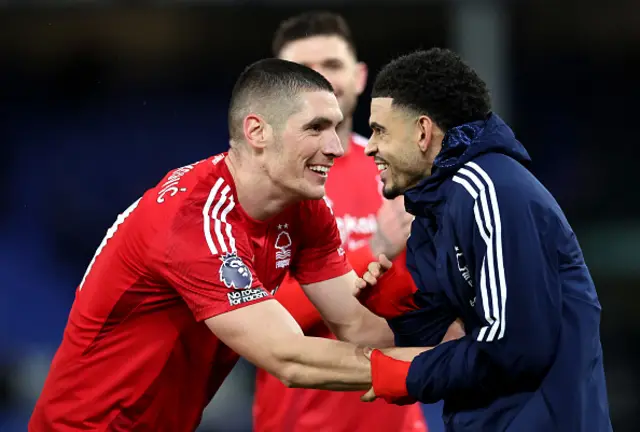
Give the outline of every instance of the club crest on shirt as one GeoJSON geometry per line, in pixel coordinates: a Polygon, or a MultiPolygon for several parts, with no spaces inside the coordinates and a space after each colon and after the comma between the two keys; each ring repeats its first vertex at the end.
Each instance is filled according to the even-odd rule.
{"type": "Polygon", "coordinates": [[[222,264],[219,270],[220,281],[224,283],[227,288],[231,288],[239,290],[250,288],[253,281],[251,271],[237,255],[236,253],[230,253],[221,257],[222,264]]]}
{"type": "Polygon", "coordinates": [[[284,268],[290,265],[292,239],[287,231],[288,227],[288,224],[284,224],[278,225],[279,232],[276,238],[275,244],[275,248],[277,249],[275,256],[276,260],[276,268],[284,268]]]}

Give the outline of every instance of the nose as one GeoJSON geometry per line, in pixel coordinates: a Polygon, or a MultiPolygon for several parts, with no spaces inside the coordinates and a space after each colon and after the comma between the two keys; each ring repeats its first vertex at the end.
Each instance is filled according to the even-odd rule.
{"type": "Polygon", "coordinates": [[[374,156],[377,152],[377,146],[372,138],[370,138],[367,143],[365,147],[365,154],[368,156],[374,156]]]}
{"type": "Polygon", "coordinates": [[[332,156],[333,158],[342,157],[344,154],[344,149],[336,131],[332,131],[331,136],[327,140],[324,149],[323,153],[328,156],[332,156]]]}

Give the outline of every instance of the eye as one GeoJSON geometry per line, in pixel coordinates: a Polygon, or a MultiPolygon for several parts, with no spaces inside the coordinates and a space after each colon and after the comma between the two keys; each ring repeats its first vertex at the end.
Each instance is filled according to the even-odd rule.
{"type": "Polygon", "coordinates": [[[308,130],[313,134],[315,135],[320,134],[325,130],[327,129],[327,126],[323,124],[319,123],[316,123],[309,125],[307,129],[308,130]]]}

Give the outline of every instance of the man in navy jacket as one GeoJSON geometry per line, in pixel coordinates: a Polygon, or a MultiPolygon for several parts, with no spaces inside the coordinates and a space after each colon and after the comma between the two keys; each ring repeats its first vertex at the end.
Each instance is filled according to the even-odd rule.
{"type": "Polygon", "coordinates": [[[365,398],[383,397],[393,402],[417,400],[427,403],[445,400],[444,419],[448,431],[611,431],[599,330],[601,306],[577,239],[555,199],[526,168],[531,158],[511,130],[491,109],[486,84],[453,52],[435,48],[401,57],[388,64],[379,74],[374,85],[370,122],[373,133],[366,151],[377,162],[387,199],[404,193],[407,210],[415,216],[407,251],[407,263],[418,289],[411,300],[417,309],[389,319],[398,346],[429,347],[410,362],[401,362],[391,357],[403,358],[402,349],[374,350],[371,355],[374,387],[365,398]],[[440,343],[448,327],[457,317],[463,322],[466,335],[458,340],[440,343]]]}

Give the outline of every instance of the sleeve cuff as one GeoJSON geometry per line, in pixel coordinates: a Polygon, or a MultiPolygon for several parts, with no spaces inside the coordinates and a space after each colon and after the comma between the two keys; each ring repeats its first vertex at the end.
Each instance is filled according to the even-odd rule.
{"type": "Polygon", "coordinates": [[[380,350],[374,349],[371,354],[371,364],[372,386],[377,397],[381,398],[392,404],[399,400],[405,400],[408,395],[406,380],[411,362],[406,362],[394,359],[383,354],[380,350]]]}

